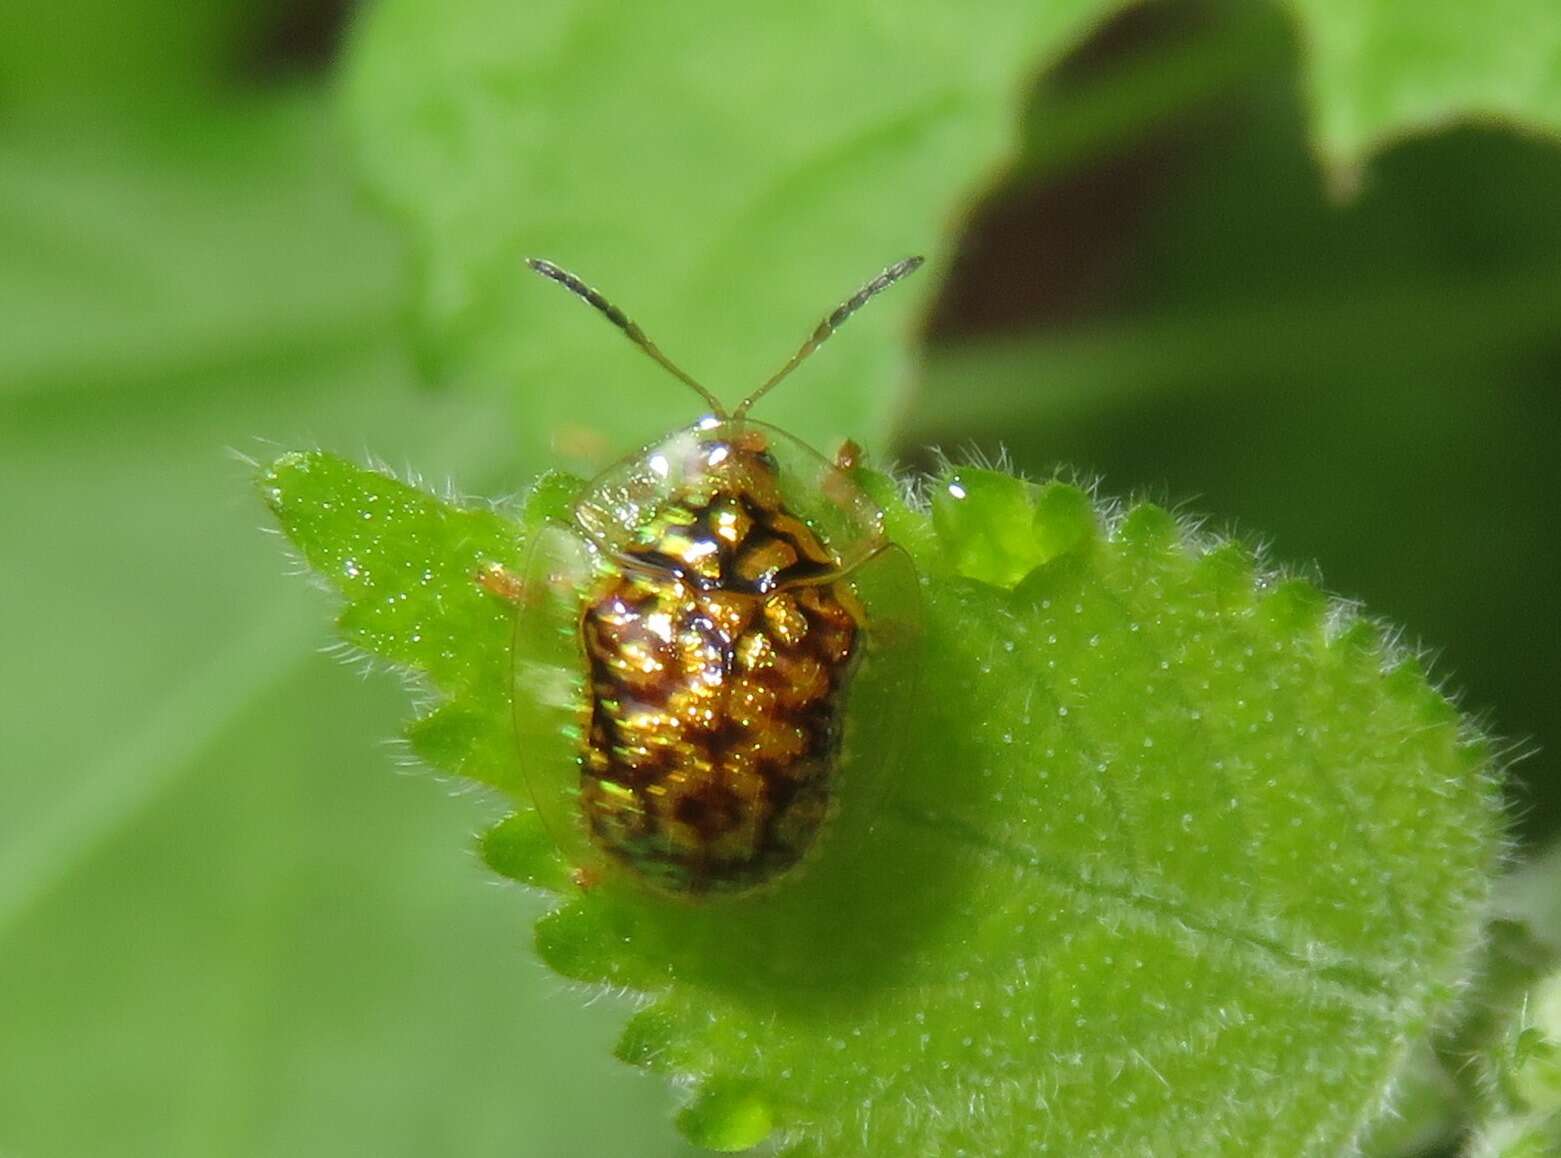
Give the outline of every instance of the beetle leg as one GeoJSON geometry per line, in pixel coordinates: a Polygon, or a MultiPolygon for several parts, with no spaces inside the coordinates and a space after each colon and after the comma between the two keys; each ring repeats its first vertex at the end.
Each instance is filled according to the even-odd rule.
{"type": "MultiPolygon", "coordinates": [[[[519,606],[534,588],[527,585],[520,575],[501,564],[494,562],[489,562],[482,565],[474,575],[475,582],[487,592],[519,606]]],[[[548,579],[548,586],[556,592],[566,593],[574,589],[575,583],[569,575],[550,575],[548,579]]]]}
{"type": "Polygon", "coordinates": [[[524,583],[520,576],[496,562],[489,562],[480,567],[475,576],[476,583],[486,591],[511,603],[518,603],[524,592],[524,583]]]}
{"type": "Polygon", "coordinates": [[[823,481],[823,492],[831,501],[843,506],[848,506],[856,488],[847,476],[865,461],[865,452],[854,440],[846,439],[840,445],[833,459],[834,471],[827,474],[823,481]]]}
{"type": "Polygon", "coordinates": [[[834,458],[834,463],[837,469],[843,472],[850,472],[863,463],[865,453],[860,445],[851,439],[846,439],[840,445],[834,458]]]}

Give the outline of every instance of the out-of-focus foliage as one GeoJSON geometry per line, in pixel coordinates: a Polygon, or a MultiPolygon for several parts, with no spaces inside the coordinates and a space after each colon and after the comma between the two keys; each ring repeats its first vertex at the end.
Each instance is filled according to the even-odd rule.
{"type": "Polygon", "coordinates": [[[244,0],[20,0],[0,7],[0,104],[8,110],[46,109],[96,121],[177,115],[182,104],[214,98],[231,83],[242,64],[242,45],[264,25],[267,13],[244,0]]]}
{"type": "Polygon", "coordinates": [[[1418,1155],[1435,1151],[1436,1142],[1467,1131],[1466,1152],[1478,1158],[1544,1158],[1561,1150],[1561,923],[1555,900],[1561,896],[1561,854],[1559,848],[1505,878],[1493,907],[1497,917],[1488,924],[1485,959],[1462,1003],[1463,1015],[1455,1022],[1442,1026],[1421,1045],[1401,1079],[1393,1114],[1378,1121],[1365,1148],[1371,1156],[1418,1155]]]}
{"type": "Polygon", "coordinates": [[[1501,0],[1473,5],[1454,0],[1286,0],[1299,19],[1306,49],[1304,65],[1316,134],[1324,154],[1337,163],[1357,163],[1380,141],[1470,118],[1502,120],[1515,127],[1561,131],[1561,68],[1556,63],[1561,40],[1561,9],[1548,0],[1501,0]]]}
{"type": "MultiPolygon", "coordinates": [[[[0,8],[0,735],[0,1147],[26,1156],[464,1153],[675,1153],[662,1091],[604,1057],[624,1011],[610,1000],[580,1011],[531,960],[515,895],[488,887],[456,836],[497,816],[491,801],[454,798],[433,778],[387,776],[400,690],[309,655],[322,615],[254,532],[247,469],[222,453],[319,443],[497,494],[537,471],[550,435],[588,460],[685,411],[683,401],[594,319],[515,273],[499,297],[544,319],[536,363],[472,362],[459,390],[427,391],[407,354],[407,318],[428,295],[402,274],[405,235],[356,196],[365,178],[332,108],[338,70],[300,81],[284,25],[326,4],[245,5],[236,0],[24,0],[0,8]],[[585,424],[516,429],[515,416],[564,381],[585,424]]],[[[1037,473],[1058,459],[1238,519],[1443,650],[1438,664],[1500,733],[1556,751],[1550,612],[1560,560],[1548,527],[1557,486],[1557,146],[1527,130],[1555,125],[1554,21],[1516,5],[1465,6],[1456,23],[1432,6],[1308,6],[1299,25],[1262,6],[1154,4],[1106,25],[1054,70],[1040,57],[1012,66],[1012,108],[1040,70],[1015,172],[947,174],[963,199],[993,189],[972,223],[951,203],[923,237],[874,233],[898,185],[826,154],[809,176],[754,199],[745,261],[679,268],[678,251],[707,237],[703,217],[684,216],[652,247],[661,202],[637,155],[569,197],[576,233],[545,231],[552,201],[516,198],[491,211],[516,242],[538,236],[611,289],[691,368],[746,382],[781,356],[832,297],[902,250],[929,247],[951,260],[930,371],[899,444],[1005,441],[1037,473]],[[1393,143],[1361,167],[1360,143],[1468,110],[1523,118],[1393,143]],[[997,321],[1044,340],[989,342],[997,321]],[[1318,139],[1337,164],[1326,178],[1311,158],[1318,139]]],[[[818,438],[839,429],[881,438],[892,394],[829,396],[856,381],[891,388],[913,359],[889,346],[911,299],[863,317],[771,412],[818,438]]],[[[651,133],[686,94],[654,62],[686,53],[699,28],[644,28],[639,70],[602,68],[584,34],[566,82],[651,133]]],[[[758,27],[712,103],[742,110],[807,89],[809,60],[843,30],[824,23],[800,50],[758,27]]],[[[1531,842],[1556,832],[1561,816],[1554,756],[1524,761],[1519,808],[1531,842]]],[[[853,93],[892,87],[916,64],[858,51],[853,93]]],[[[716,183],[731,166],[726,135],[696,140],[685,160],[716,183]]],[[[450,155],[503,162],[514,141],[464,141],[450,155]]],[[[1062,54],[1090,21],[1072,6],[1054,11],[1062,54]]],[[[893,11],[835,12],[903,39],[893,11]]],[[[515,90],[476,69],[492,107],[514,104],[515,90]]],[[[913,121],[863,143],[890,152],[913,121]]]]}
{"type": "MultiPolygon", "coordinates": [[[[529,449],[559,427],[581,424],[583,399],[598,407],[588,423],[603,432],[632,431],[641,442],[693,410],[659,371],[620,344],[606,342],[599,320],[543,294],[521,260],[527,254],[558,260],[601,288],[719,395],[734,402],[785,360],[818,317],[893,259],[925,251],[938,265],[955,237],[944,227],[1007,154],[1021,81],[1111,6],[1103,0],[1063,5],[991,4],[956,9],[928,0],[871,13],[820,0],[764,11],[707,0],[667,7],[589,0],[520,9],[504,0],[392,0],[377,7],[358,32],[348,74],[348,102],[368,181],[403,222],[419,261],[418,313],[432,362],[464,376],[552,384],[549,396],[528,398],[521,427],[529,449]]],[[[766,418],[821,446],[848,436],[879,444],[909,373],[905,317],[933,287],[924,275],[852,321],[852,336],[765,404],[766,418]]]]}

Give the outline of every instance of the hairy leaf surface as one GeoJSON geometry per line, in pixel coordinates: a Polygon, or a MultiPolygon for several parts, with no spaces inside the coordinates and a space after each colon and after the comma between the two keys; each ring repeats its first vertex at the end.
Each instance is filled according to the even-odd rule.
{"type": "MultiPolygon", "coordinates": [[[[1152,505],[1112,514],[1066,483],[1036,486],[989,471],[962,469],[937,483],[929,513],[891,499],[890,524],[924,571],[927,622],[914,723],[887,799],[854,797],[850,769],[876,756],[845,741],[838,818],[798,877],[755,897],[695,907],[656,899],[620,882],[578,891],[516,788],[526,752],[504,760],[505,702],[489,681],[507,646],[507,620],[471,580],[481,562],[518,551],[525,521],[446,505],[390,478],[317,454],[284,458],[261,483],[284,528],[347,597],[347,636],[431,677],[444,703],[413,730],[428,757],[510,791],[518,811],[484,841],[495,869],[563,896],[538,929],[539,952],[563,975],[648,995],[619,1046],[623,1058],[696,1086],[680,1124],[696,1142],[731,1150],[773,1135],[786,1154],[1000,1153],[1044,1144],[1064,1153],[1336,1153],[1374,1116],[1412,1041],[1443,1010],[1467,966],[1496,852],[1497,810],[1487,747],[1409,658],[1305,582],[1268,576],[1239,545],[1200,538],[1152,505]]],[[[527,517],[561,513],[568,488],[554,476],[534,491],[527,517]]]]}

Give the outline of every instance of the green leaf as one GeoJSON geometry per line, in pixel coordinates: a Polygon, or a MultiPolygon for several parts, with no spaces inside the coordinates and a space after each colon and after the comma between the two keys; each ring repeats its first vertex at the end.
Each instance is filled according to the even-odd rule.
{"type": "MultiPolygon", "coordinates": [[[[1547,991],[1561,988],[1545,979],[1561,962],[1555,947],[1547,944],[1524,922],[1502,918],[1489,923],[1480,964],[1458,1007],[1458,1020],[1440,1026],[1417,1047],[1393,1094],[1393,1113],[1376,1122],[1363,1150],[1374,1158],[1417,1155],[1447,1148],[1476,1133],[1518,1140],[1532,1129],[1544,1130],[1547,1118],[1561,1108],[1561,1086],[1549,1097],[1543,1088],[1555,1071],[1547,1060],[1561,1055],[1547,1043],[1546,1027],[1561,1028],[1547,1019],[1547,991]]],[[[1514,880],[1509,876],[1498,887],[1497,912],[1507,909],[1514,880]]],[[[1506,1153],[1503,1142],[1475,1152],[1490,1155],[1506,1153]]]]}
{"type": "Polygon", "coordinates": [[[1478,993],[1478,1012],[1441,1049],[1444,1066],[1467,1088],[1475,1120],[1470,1153],[1481,1158],[1538,1158],[1561,1151],[1561,966],[1557,945],[1542,943],[1526,925],[1500,921],[1478,993]]]}
{"type": "Polygon", "coordinates": [[[1315,133],[1325,157],[1337,165],[1355,164],[1384,140],[1442,127],[1454,119],[1500,118],[1556,133],[1561,131],[1561,10],[1548,0],[1504,0],[1478,5],[1439,0],[1287,0],[1302,22],[1315,133]]]}
{"type": "Polygon", "coordinates": [[[134,113],[157,118],[162,125],[188,111],[177,102],[198,102],[227,80],[238,63],[241,37],[263,23],[266,13],[235,0],[14,0],[0,8],[0,93],[10,110],[41,107],[81,110],[94,120],[134,113]]]}
{"type": "MultiPolygon", "coordinates": [[[[263,478],[263,497],[311,566],[345,595],[349,601],[337,624],[345,641],[363,652],[424,673],[449,699],[407,729],[412,752],[430,763],[513,794],[526,791],[516,775],[508,698],[509,612],[505,604],[477,586],[476,575],[491,564],[516,568],[523,562],[521,529],[495,509],[454,507],[389,476],[360,468],[325,453],[298,453],[279,459],[263,478]]],[[[578,484],[559,476],[543,476],[532,489],[528,510],[532,519],[567,516],[562,500],[578,484]]]]}
{"type": "Polygon", "coordinates": [[[228,448],[262,454],[312,438],[502,485],[515,477],[501,414],[478,398],[434,398],[416,384],[396,335],[402,268],[395,238],[363,210],[342,163],[345,150],[320,93],[296,92],[189,110],[171,127],[165,98],[155,136],[81,119],[0,121],[0,540],[1,701],[0,879],[0,1153],[38,1158],[376,1154],[380,1156],[556,1154],[686,1154],[685,1145],[645,1143],[643,1126],[668,1114],[669,1096],[608,1056],[622,1004],[570,1010],[545,970],[523,966],[512,895],[479,887],[459,834],[493,822],[494,805],[429,779],[386,774],[400,691],[319,656],[321,599],[289,576],[253,502],[250,471],[228,448]]]}
{"type": "MultiPolygon", "coordinates": [[[[1306,583],[1266,575],[1240,546],[1196,535],[1152,505],[1108,517],[1066,483],[1032,487],[994,472],[963,468],[939,482],[934,516],[894,502],[888,515],[925,574],[927,638],[911,733],[889,798],[873,805],[849,793],[851,767],[874,756],[846,744],[840,814],[806,871],[761,896],[696,907],[664,901],[614,882],[579,891],[517,791],[518,812],[485,839],[488,862],[506,875],[564,896],[536,930],[541,956],[564,976],[647,995],[618,1046],[621,1057],[696,1087],[679,1124],[711,1148],[744,1147],[770,1131],[787,1154],[1009,1153],[1046,1144],[1064,1153],[1263,1151],[1284,1138],[1285,1153],[1336,1153],[1357,1138],[1382,1104],[1414,1041],[1445,1013],[1468,970],[1498,849],[1499,810],[1488,745],[1375,628],[1332,604],[1306,583]]],[[[287,533],[311,559],[342,559],[333,531],[350,525],[353,557],[373,555],[376,575],[434,576],[417,590],[393,590],[327,569],[348,594],[347,623],[367,601],[405,597],[416,620],[446,605],[460,618],[473,597],[472,565],[506,538],[460,541],[452,563],[436,557],[458,528],[492,513],[443,506],[387,477],[314,454],[284,459],[261,482],[287,533]],[[351,516],[374,510],[372,533],[351,516]]],[[[459,675],[505,644],[498,619],[458,645],[470,659],[452,666],[442,628],[396,638],[396,659],[429,676],[454,708],[472,701],[459,675]]],[[[893,493],[883,478],[862,472],[876,494],[893,493]]],[[[541,489],[526,518],[557,499],[541,489]]]]}
{"type": "MultiPolygon", "coordinates": [[[[1019,96],[1027,79],[1123,4],[1097,0],[1058,4],[898,5],[891,16],[815,1],[764,14],[707,0],[670,9],[586,0],[520,8],[495,0],[392,0],[367,12],[352,45],[346,91],[363,167],[375,194],[399,216],[419,256],[422,347],[436,376],[552,382],[552,394],[527,410],[520,435],[534,449],[553,439],[581,446],[582,414],[605,405],[645,437],[692,409],[655,370],[600,330],[600,322],[536,283],[520,264],[525,254],[555,258],[595,283],[724,397],[737,396],[780,363],[819,315],[872,272],[905,253],[929,249],[937,267],[951,255],[945,224],[1014,157],[1019,96]]],[[[1307,51],[1314,134],[1337,169],[1348,169],[1382,141],[1461,117],[1502,115],[1539,128],[1561,128],[1561,18],[1549,0],[1516,0],[1476,9],[1447,0],[1298,0],[1292,5],[1307,51]]],[[[806,371],[825,385],[790,389],[765,404],[782,425],[821,445],[851,435],[880,447],[909,369],[903,345],[888,341],[931,287],[928,277],[851,323],[866,334],[806,371]]],[[[1141,118],[1205,96],[1211,80],[1225,78],[1224,54],[1171,62],[1149,77],[1141,118]]],[[[1132,94],[1113,90],[1060,149],[1077,153],[1116,132],[1132,94]]]]}
{"type": "MultiPolygon", "coordinates": [[[[136,388],[162,387],[172,405],[229,373],[293,369],[298,378],[333,355],[347,361],[367,346],[391,353],[403,264],[390,235],[357,204],[339,162],[339,133],[314,94],[296,93],[272,100],[205,111],[180,123],[178,132],[30,118],[7,126],[0,138],[0,243],[7,256],[0,273],[0,312],[9,322],[0,354],[0,404],[24,406],[49,397],[102,391],[123,400],[136,388]]],[[[227,385],[223,400],[243,392],[227,385]]],[[[239,428],[239,440],[259,433],[239,428]]]]}
{"type": "Polygon", "coordinates": [[[1083,545],[1093,530],[1094,513],[1085,495],[1076,488],[1056,481],[1041,489],[1009,474],[986,469],[953,470],[931,496],[931,521],[945,552],[945,565],[956,574],[1010,587],[1043,563],[1083,545]]]}
{"type": "Polygon", "coordinates": [[[1561,970],[1554,970],[1528,988],[1481,1060],[1490,1084],[1486,1118],[1480,1125],[1472,1149],[1473,1154],[1517,1158],[1538,1158],[1561,1151],[1561,970]]]}
{"type": "Polygon", "coordinates": [[[1415,1068],[1395,1096],[1396,1116],[1379,1124],[1368,1152],[1373,1155],[1414,1155],[1429,1151],[1438,1140],[1446,1147],[1469,1139],[1468,1153],[1485,1158],[1553,1155],[1561,1146],[1561,927],[1555,901],[1561,881],[1561,845],[1502,878],[1492,908],[1502,916],[1490,923],[1480,968],[1460,1006],[1461,1019],[1437,1032],[1419,1052],[1415,1068]]]}
{"type": "MultiPolygon", "coordinates": [[[[525,254],[555,259],[597,285],[683,365],[733,402],[778,366],[831,307],[889,262],[917,251],[948,258],[951,220],[1012,149],[1017,97],[1027,77],[1114,5],[1102,0],[1043,5],[1007,3],[955,8],[923,1],[875,13],[818,0],[765,12],[706,0],[673,6],[623,5],[596,0],[518,7],[500,0],[394,0],[367,11],[352,46],[347,93],[364,167],[374,190],[401,218],[418,251],[422,274],[418,310],[432,364],[465,368],[473,378],[551,382],[552,392],[526,409],[521,437],[531,445],[577,428],[603,407],[647,438],[695,411],[695,402],[579,307],[523,269],[525,254]]],[[[909,372],[908,349],[898,336],[935,279],[925,273],[851,321],[852,332],[765,404],[765,414],[818,446],[849,437],[880,444],[909,372]]]]}

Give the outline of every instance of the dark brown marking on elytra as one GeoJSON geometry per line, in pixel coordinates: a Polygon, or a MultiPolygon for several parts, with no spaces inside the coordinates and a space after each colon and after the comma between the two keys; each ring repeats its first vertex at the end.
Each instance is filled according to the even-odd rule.
{"type": "MultiPolygon", "coordinates": [[[[581,635],[590,667],[591,715],[582,749],[582,805],[592,838],[605,852],[669,891],[688,894],[741,890],[779,874],[802,857],[824,820],[839,743],[842,703],[859,645],[860,613],[844,582],[823,580],[836,566],[825,545],[765,487],[738,484],[668,498],[683,509],[660,537],[629,547],[617,571],[603,580],[582,614],[581,635]],[[721,561],[715,580],[688,565],[713,555],[721,561]],[[785,563],[756,573],[750,561],[756,556],[785,563]]],[[[734,478],[769,482],[770,464],[753,462],[754,452],[733,446],[734,478]]]]}

